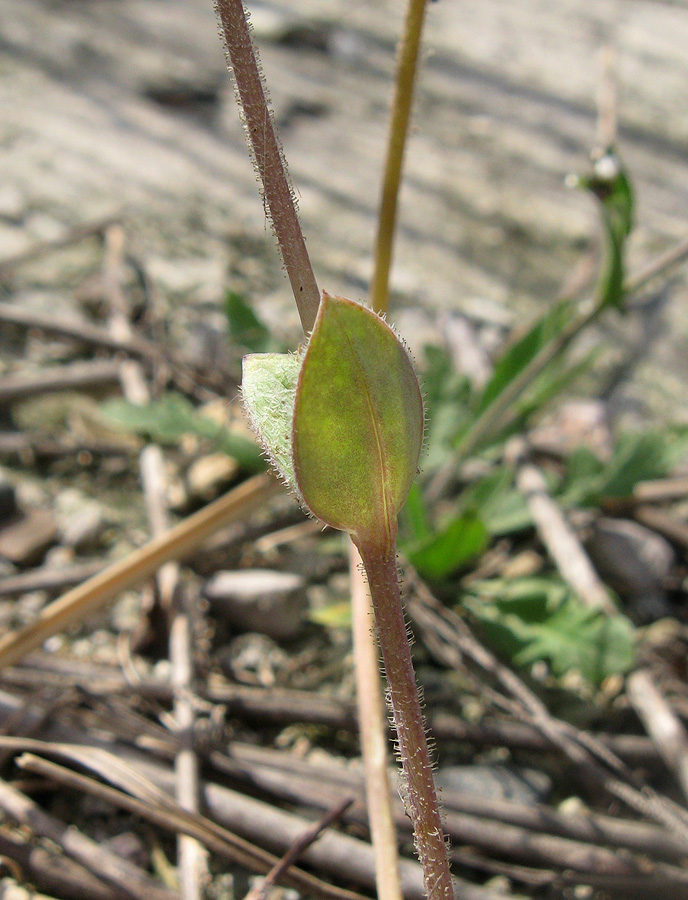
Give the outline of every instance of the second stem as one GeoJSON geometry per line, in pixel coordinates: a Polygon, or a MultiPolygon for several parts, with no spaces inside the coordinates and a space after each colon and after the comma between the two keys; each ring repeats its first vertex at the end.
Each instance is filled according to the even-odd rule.
{"type": "Polygon", "coordinates": [[[360,546],[359,551],[367,574],[392,709],[405,785],[405,805],[414,827],[417,854],[424,870],[425,887],[428,900],[453,900],[453,888],[425,730],[425,726],[418,695],[399,586],[395,546],[393,542],[389,549],[380,550],[376,547],[360,546]]]}

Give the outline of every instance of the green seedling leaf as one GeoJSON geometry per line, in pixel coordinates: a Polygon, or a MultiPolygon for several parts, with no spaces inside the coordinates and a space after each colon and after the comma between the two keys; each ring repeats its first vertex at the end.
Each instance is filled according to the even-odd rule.
{"type": "Polygon", "coordinates": [[[623,500],[632,496],[635,485],[639,482],[664,477],[670,474],[675,464],[684,457],[688,448],[685,434],[682,429],[668,428],[660,431],[648,431],[623,435],[619,438],[611,458],[603,463],[590,450],[580,448],[572,453],[567,460],[567,475],[558,497],[559,502],[565,506],[579,505],[583,506],[598,505],[609,499],[623,500]]]}
{"type": "Polygon", "coordinates": [[[352,623],[352,610],[350,600],[343,600],[334,602],[320,609],[315,610],[310,613],[309,618],[312,622],[327,628],[336,629],[343,629],[350,630],[352,623]]]}
{"type": "Polygon", "coordinates": [[[578,670],[589,683],[597,684],[610,675],[627,671],[634,661],[634,630],[632,624],[622,615],[609,616],[602,612],[585,606],[563,585],[553,579],[529,578],[510,582],[498,579],[473,585],[477,595],[465,597],[463,602],[479,620],[487,638],[494,647],[507,655],[518,665],[525,666],[542,659],[548,663],[554,675],[561,676],[573,669],[578,670]]]}
{"type": "Polygon", "coordinates": [[[489,543],[489,534],[481,519],[472,513],[454,519],[443,528],[414,548],[408,548],[407,555],[414,567],[422,576],[435,581],[449,577],[486,550],[489,543]]]}
{"type": "Polygon", "coordinates": [[[264,467],[259,451],[254,442],[229,430],[211,419],[200,414],[185,396],[174,392],[168,392],[152,403],[141,405],[118,399],[107,402],[99,409],[107,421],[124,429],[144,436],[162,444],[177,445],[184,435],[192,434],[207,442],[215,449],[232,457],[243,467],[251,471],[258,471],[264,467]]]}
{"type": "Polygon", "coordinates": [[[347,299],[324,293],[299,375],[293,421],[293,461],[298,487],[306,505],[317,517],[332,526],[350,533],[356,539],[379,547],[389,546],[396,533],[396,518],[415,477],[422,444],[424,420],[420,389],[408,352],[389,325],[370,310],[347,299]]]}
{"type": "Polygon", "coordinates": [[[424,348],[424,364],[422,368],[422,376],[427,420],[423,466],[425,472],[431,472],[441,466],[454,452],[454,446],[456,439],[467,426],[471,415],[471,404],[473,392],[469,379],[455,369],[450,354],[442,348],[429,345],[424,348]]]}
{"type": "Polygon", "coordinates": [[[299,356],[292,354],[252,354],[244,357],[242,367],[242,391],[244,403],[251,424],[274,467],[289,487],[296,490],[296,481],[292,460],[292,425],[297,378],[301,362],[299,356]]]}
{"type": "Polygon", "coordinates": [[[251,307],[242,295],[231,290],[225,297],[224,306],[232,342],[244,350],[256,353],[262,353],[283,350],[278,341],[271,334],[268,328],[256,315],[251,307]]]}

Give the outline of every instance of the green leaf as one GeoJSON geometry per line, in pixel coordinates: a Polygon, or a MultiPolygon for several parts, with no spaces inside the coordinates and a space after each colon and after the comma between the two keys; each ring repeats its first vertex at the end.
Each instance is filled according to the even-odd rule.
{"type": "Polygon", "coordinates": [[[426,473],[437,469],[454,451],[454,442],[466,427],[471,414],[470,407],[472,396],[472,388],[468,378],[455,370],[450,354],[442,348],[429,345],[424,348],[425,363],[422,369],[423,392],[427,416],[423,468],[426,473]]]}
{"type": "Polygon", "coordinates": [[[396,518],[416,475],[423,435],[423,405],[417,379],[408,352],[392,330],[379,316],[357,303],[324,293],[298,378],[293,425],[293,461],[298,486],[305,503],[317,517],[336,528],[349,532],[360,541],[388,547],[396,531],[396,518]]]}
{"type": "Polygon", "coordinates": [[[598,284],[598,301],[600,308],[609,307],[623,308],[624,300],[623,284],[624,278],[624,256],[625,242],[631,231],[633,223],[634,199],[631,184],[619,158],[612,147],[594,161],[593,175],[579,179],[580,185],[591,191],[600,202],[606,242],[605,261],[598,284]]]}
{"type": "Polygon", "coordinates": [[[589,683],[597,684],[610,675],[627,671],[632,665],[634,657],[634,630],[632,624],[622,615],[609,616],[598,610],[585,606],[562,584],[554,579],[528,578],[509,582],[499,579],[473,585],[476,595],[464,597],[463,602],[478,619],[488,641],[522,667],[539,660],[547,661],[554,675],[561,676],[571,670],[578,670],[589,683]]]}
{"type": "Polygon", "coordinates": [[[122,428],[143,435],[161,444],[178,444],[184,435],[192,434],[208,442],[217,450],[231,456],[243,467],[251,471],[258,471],[264,467],[258,448],[251,440],[236,434],[211,419],[199,414],[187,398],[175,392],[169,392],[149,404],[141,405],[118,399],[107,402],[101,408],[102,413],[108,421],[122,428]]]}
{"type": "Polygon", "coordinates": [[[309,619],[315,623],[333,629],[343,629],[350,630],[352,622],[352,609],[350,600],[342,600],[333,602],[322,608],[314,610],[309,614],[309,619]]]}
{"type": "Polygon", "coordinates": [[[244,357],[242,367],[242,391],[244,403],[251,425],[275,468],[290,488],[297,489],[292,460],[292,426],[296,385],[301,362],[299,356],[292,354],[252,354],[244,357]]]}
{"type": "Polygon", "coordinates": [[[272,337],[268,328],[258,318],[243,296],[237,292],[229,291],[225,298],[224,306],[230,333],[233,342],[244,350],[256,353],[260,353],[281,350],[278,341],[272,337]]]}
{"type": "Polygon", "coordinates": [[[401,515],[401,520],[406,530],[411,536],[413,541],[420,541],[428,537],[432,532],[427,507],[420,486],[415,482],[411,488],[405,505],[401,515]]]}
{"type": "Polygon", "coordinates": [[[422,576],[435,580],[443,579],[453,574],[482,553],[487,548],[489,541],[489,534],[482,520],[472,513],[454,519],[443,528],[418,545],[407,550],[407,555],[414,567],[422,576]]]}
{"type": "Polygon", "coordinates": [[[528,665],[539,659],[549,659],[554,674],[560,676],[572,669],[577,669],[589,683],[598,684],[610,675],[623,673],[631,667],[634,659],[634,629],[630,621],[621,615],[607,616],[603,612],[591,610],[571,598],[563,603],[547,622],[531,629],[530,644],[517,654],[514,661],[520,665],[528,665]]]}
{"type": "Polygon", "coordinates": [[[497,466],[493,471],[466,489],[460,497],[460,508],[466,510],[472,510],[480,517],[491,536],[502,535],[527,528],[532,525],[532,516],[522,493],[514,487],[514,470],[509,466],[497,466]]]}
{"type": "Polygon", "coordinates": [[[611,459],[604,464],[589,450],[580,448],[572,453],[567,460],[567,477],[557,498],[563,506],[580,505],[598,505],[605,500],[629,498],[638,482],[667,476],[688,449],[686,438],[681,429],[668,428],[661,431],[649,431],[623,435],[618,440],[611,459]]]}
{"type": "Polygon", "coordinates": [[[523,372],[526,368],[551,341],[557,337],[565,326],[571,321],[574,311],[572,305],[567,301],[562,301],[551,308],[521,337],[514,342],[502,355],[495,366],[492,377],[484,389],[477,406],[476,415],[480,415],[486,411],[512,381],[523,372]]]}

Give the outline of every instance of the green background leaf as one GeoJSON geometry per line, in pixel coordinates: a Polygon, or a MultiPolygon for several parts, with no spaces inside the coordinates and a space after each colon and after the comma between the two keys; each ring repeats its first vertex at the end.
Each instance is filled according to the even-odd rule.
{"type": "Polygon", "coordinates": [[[208,442],[215,449],[232,457],[243,467],[251,471],[258,471],[265,466],[255,442],[229,430],[211,419],[200,414],[186,397],[173,391],[148,404],[140,405],[116,398],[102,405],[101,412],[108,421],[122,428],[145,436],[162,444],[178,444],[184,435],[192,434],[208,442]]]}
{"type": "Polygon", "coordinates": [[[478,620],[485,635],[491,645],[523,667],[539,660],[546,661],[555,676],[560,676],[577,669],[590,684],[598,684],[610,675],[627,671],[632,665],[635,653],[633,625],[622,615],[607,615],[602,611],[585,606],[559,581],[553,578],[527,578],[508,581],[501,579],[478,583],[472,586],[473,593],[464,597],[462,602],[478,620]]]}

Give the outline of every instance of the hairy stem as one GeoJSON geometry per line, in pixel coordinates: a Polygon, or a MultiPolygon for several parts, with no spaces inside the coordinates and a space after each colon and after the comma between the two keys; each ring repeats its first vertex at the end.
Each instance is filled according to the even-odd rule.
{"type": "Polygon", "coordinates": [[[215,9],[219,19],[235,81],[244,122],[255,165],[262,185],[262,190],[297,306],[305,333],[312,331],[320,299],[320,295],[299,222],[294,195],[289,179],[285,159],[278,139],[263,83],[257,52],[252,39],[242,0],[215,0],[215,9]]]}
{"type": "Polygon", "coordinates": [[[392,109],[375,250],[375,268],[371,290],[372,307],[378,312],[386,312],[388,303],[388,286],[397,209],[397,204],[403,159],[410,116],[424,14],[427,0],[408,0],[408,5],[403,37],[399,49],[395,91],[392,109]]]}
{"type": "Polygon", "coordinates": [[[403,774],[406,811],[413,823],[417,853],[424,871],[425,888],[428,900],[453,900],[454,896],[446,846],[435,788],[422,711],[417,690],[406,625],[400,596],[395,545],[393,541],[391,547],[382,550],[374,546],[360,546],[359,550],[368,578],[389,692],[403,774]]]}
{"type": "Polygon", "coordinates": [[[352,612],[352,630],[357,703],[361,748],[364,764],[367,809],[372,843],[375,855],[376,883],[378,900],[402,900],[397,843],[388,773],[388,736],[377,644],[374,632],[374,612],[370,595],[362,568],[360,555],[354,543],[350,540],[350,573],[352,612]]]}

